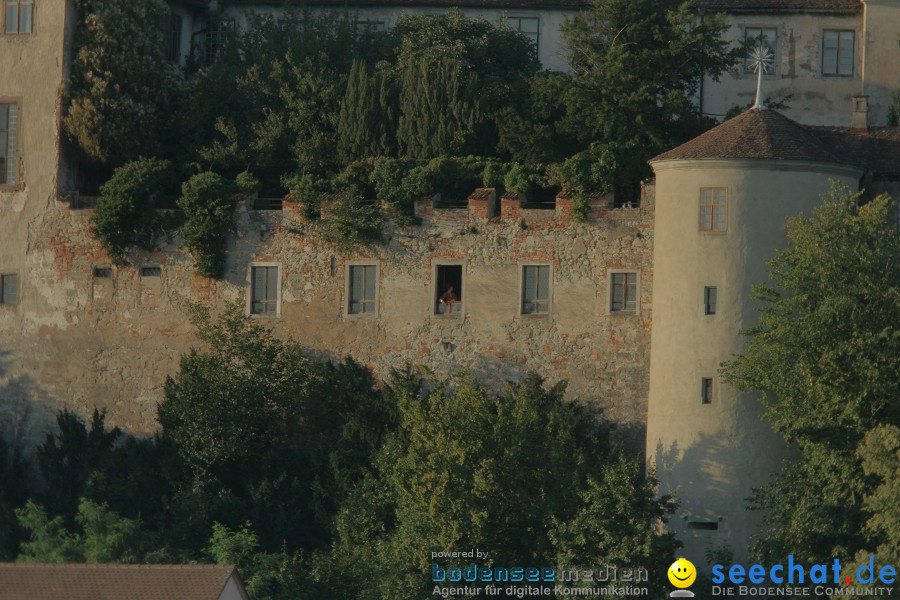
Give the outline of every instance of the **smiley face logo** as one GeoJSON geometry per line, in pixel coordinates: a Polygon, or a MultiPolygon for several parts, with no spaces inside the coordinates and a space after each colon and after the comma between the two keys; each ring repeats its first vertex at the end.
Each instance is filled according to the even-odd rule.
{"type": "Polygon", "coordinates": [[[668,568],[668,577],[671,584],[678,588],[686,588],[693,584],[696,578],[697,572],[693,564],[685,558],[680,558],[668,568]]]}

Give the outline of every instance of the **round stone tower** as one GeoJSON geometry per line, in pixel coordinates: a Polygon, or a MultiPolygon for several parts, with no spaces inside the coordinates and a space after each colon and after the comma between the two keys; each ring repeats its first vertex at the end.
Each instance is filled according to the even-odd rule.
{"type": "Polygon", "coordinates": [[[705,550],[729,547],[738,561],[746,559],[749,539],[761,516],[744,508],[751,489],[764,483],[788,453],[784,443],[761,418],[762,410],[756,394],[739,392],[723,382],[717,371],[721,363],[744,350],[746,339],[738,333],[758,321],[754,304],[748,300],[752,285],[766,281],[766,260],[787,243],[783,227],[786,217],[813,209],[833,178],[857,189],[862,170],[843,164],[810,131],[773,110],[753,108],[649,162],[656,176],[653,313],[648,416],[647,459],[656,468],[662,491],[675,493],[681,506],[669,525],[685,543],[685,556],[701,569],[706,565],[705,550]]]}

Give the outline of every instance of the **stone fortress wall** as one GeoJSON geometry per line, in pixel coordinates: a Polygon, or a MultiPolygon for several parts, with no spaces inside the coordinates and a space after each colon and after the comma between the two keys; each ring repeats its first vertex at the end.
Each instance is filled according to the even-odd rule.
{"type": "Polygon", "coordinates": [[[346,253],[323,239],[303,218],[298,205],[285,200],[281,211],[251,211],[252,200],[241,201],[236,214],[237,233],[229,242],[226,276],[219,282],[194,275],[192,259],[179,249],[177,239],[151,253],[135,253],[131,266],[116,268],[89,233],[91,209],[72,208],[62,200],[36,211],[28,224],[19,303],[0,310],[0,386],[9,402],[15,397],[41,407],[45,419],[64,405],[86,416],[96,407],[108,410],[108,421],[138,435],[152,433],[166,376],[176,372],[179,357],[198,343],[184,311],[184,301],[203,302],[217,311],[233,301],[249,306],[251,265],[278,266],[278,315],[258,317],[281,336],[291,337],[317,353],[336,358],[347,354],[370,366],[379,377],[407,361],[443,375],[465,369],[483,381],[500,386],[532,369],[551,381],[568,380],[568,396],[604,409],[605,416],[622,425],[628,445],[638,451],[643,446],[648,390],[651,310],[654,187],[646,186],[640,208],[611,208],[611,198],[596,198],[586,222],[572,220],[572,199],[559,197],[555,209],[526,209],[516,197],[497,198],[492,189],[477,190],[464,209],[437,209],[433,198],[418,201],[421,226],[398,227],[389,220],[384,243],[346,253]],[[373,315],[347,315],[349,264],[369,264],[377,266],[377,312],[373,315]],[[549,265],[551,274],[549,311],[546,315],[521,314],[522,266],[549,265]],[[441,264],[462,266],[461,314],[437,315],[436,272],[441,264]],[[609,273],[618,269],[638,274],[639,300],[636,311],[610,312],[609,273]]]}

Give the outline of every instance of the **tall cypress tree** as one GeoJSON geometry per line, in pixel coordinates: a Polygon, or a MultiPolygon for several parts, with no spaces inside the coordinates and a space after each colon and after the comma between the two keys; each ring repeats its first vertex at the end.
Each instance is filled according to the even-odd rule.
{"type": "Polygon", "coordinates": [[[400,84],[400,114],[398,122],[397,140],[401,155],[422,159],[445,155],[458,155],[467,154],[474,144],[478,127],[482,119],[481,104],[478,95],[478,76],[467,71],[462,63],[457,60],[424,57],[410,63],[402,72],[400,84]]]}
{"type": "Polygon", "coordinates": [[[364,61],[354,60],[348,79],[347,88],[341,106],[338,127],[338,148],[341,159],[346,163],[369,156],[383,156],[393,154],[396,105],[396,98],[391,80],[382,72],[370,73],[364,61]]]}

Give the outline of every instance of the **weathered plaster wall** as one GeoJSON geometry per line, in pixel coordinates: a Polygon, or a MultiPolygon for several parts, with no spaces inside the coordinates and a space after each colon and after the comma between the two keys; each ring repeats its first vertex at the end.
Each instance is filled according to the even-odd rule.
{"type": "Polygon", "coordinates": [[[318,236],[313,226],[302,222],[295,204],[280,212],[249,212],[241,206],[237,216],[239,233],[229,244],[227,275],[221,282],[193,276],[191,260],[172,244],[155,253],[134,255],[134,266],[113,270],[113,279],[93,278],[93,267],[110,265],[107,256],[88,234],[90,212],[55,203],[36,214],[28,226],[30,238],[22,275],[27,281],[20,304],[8,312],[0,330],[8,377],[27,372],[34,383],[31,393],[53,407],[66,405],[86,414],[96,406],[109,410],[109,422],[140,434],[155,429],[155,412],[166,376],[176,372],[178,357],[197,342],[181,308],[185,300],[202,301],[220,309],[229,301],[247,302],[249,265],[254,261],[276,263],[281,269],[281,315],[261,319],[281,336],[289,336],[328,356],[352,355],[382,376],[407,360],[442,375],[463,369],[497,386],[533,369],[551,381],[569,380],[569,396],[603,408],[607,416],[621,424],[633,449],[642,446],[648,381],[652,283],[653,193],[649,189],[642,208],[595,211],[595,219],[575,224],[565,209],[530,211],[504,199],[503,218],[484,219],[484,205],[458,210],[424,209],[423,226],[387,229],[387,244],[345,254],[318,236]],[[367,260],[379,265],[379,312],[374,318],[345,316],[345,265],[352,260],[367,260]],[[519,314],[521,264],[531,260],[552,265],[551,309],[545,317],[519,314]],[[443,260],[464,263],[463,317],[434,316],[433,266],[443,260]],[[633,315],[609,315],[607,271],[619,267],[640,272],[640,313],[633,315]],[[162,265],[161,279],[139,277],[140,265],[162,265]]]}
{"type": "MultiPolygon", "coordinates": [[[[862,12],[851,15],[842,15],[807,13],[729,14],[726,20],[730,26],[725,38],[737,44],[744,40],[747,28],[774,28],[778,31],[774,73],[765,77],[764,95],[778,100],[792,93],[788,109],[778,109],[788,117],[805,125],[850,125],[851,97],[862,92],[862,12]],[[853,76],[827,76],[822,74],[822,31],[831,29],[855,31],[855,58],[853,76]]],[[[755,74],[745,72],[743,62],[717,82],[707,77],[703,85],[702,109],[704,113],[721,118],[733,106],[745,107],[755,100],[757,78],[755,74]]],[[[891,39],[896,46],[896,34],[891,34],[891,39]]],[[[893,26],[895,33],[898,24],[894,22],[893,26]]]]}

